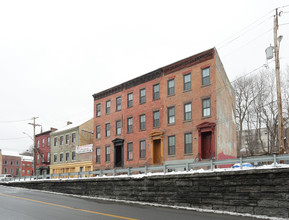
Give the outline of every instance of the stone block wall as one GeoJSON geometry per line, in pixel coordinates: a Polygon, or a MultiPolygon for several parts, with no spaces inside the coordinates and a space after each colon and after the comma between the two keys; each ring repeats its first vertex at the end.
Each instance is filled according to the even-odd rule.
{"type": "Polygon", "coordinates": [[[150,176],[142,178],[98,178],[71,180],[55,180],[44,182],[42,181],[9,183],[10,186],[21,187],[73,194],[134,201],[163,204],[177,206],[194,207],[204,209],[220,210],[241,213],[249,213],[255,215],[262,215],[287,218],[289,217],[289,168],[278,168],[280,169],[260,170],[252,170],[221,172],[192,174],[174,175],[150,176]]]}

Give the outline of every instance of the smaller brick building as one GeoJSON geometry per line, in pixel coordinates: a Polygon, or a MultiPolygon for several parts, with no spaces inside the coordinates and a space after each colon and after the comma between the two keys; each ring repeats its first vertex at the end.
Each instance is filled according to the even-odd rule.
{"type": "Polygon", "coordinates": [[[21,176],[32,176],[33,174],[33,157],[29,156],[22,156],[21,171],[21,176]]]}
{"type": "Polygon", "coordinates": [[[51,138],[50,133],[57,130],[58,129],[52,128],[48,131],[46,131],[36,135],[35,138],[37,152],[36,153],[36,174],[39,175],[43,175],[50,174],[51,153],[51,138]]]}
{"type": "Polygon", "coordinates": [[[2,174],[10,174],[14,177],[18,177],[21,176],[21,157],[18,153],[5,151],[2,151],[2,162],[1,160],[2,166],[2,174]]]}

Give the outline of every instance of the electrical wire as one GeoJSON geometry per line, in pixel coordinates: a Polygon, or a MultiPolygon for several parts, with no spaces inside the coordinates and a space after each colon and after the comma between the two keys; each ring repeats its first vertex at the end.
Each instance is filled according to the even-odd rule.
{"type": "Polygon", "coordinates": [[[16,123],[25,121],[29,121],[32,119],[24,119],[20,120],[8,121],[0,121],[0,123],[16,123]]]}

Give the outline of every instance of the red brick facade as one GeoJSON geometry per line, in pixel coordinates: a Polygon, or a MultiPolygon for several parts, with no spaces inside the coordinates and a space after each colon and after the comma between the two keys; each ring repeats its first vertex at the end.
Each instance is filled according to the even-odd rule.
{"type": "MultiPolygon", "coordinates": [[[[132,167],[166,163],[177,160],[192,160],[197,157],[201,159],[208,159],[222,152],[231,156],[235,156],[235,133],[230,134],[226,140],[221,140],[217,143],[221,134],[217,131],[219,127],[218,114],[222,114],[223,119],[229,121],[228,129],[233,129],[232,114],[234,103],[233,95],[226,95],[228,105],[221,107],[216,106],[217,101],[222,102],[221,98],[216,98],[224,91],[231,90],[230,84],[227,88],[224,83],[227,78],[215,49],[211,49],[154,71],[94,95],[94,169],[111,169],[115,167],[132,167]],[[159,112],[159,124],[154,127],[154,112],[159,112]],[[117,121],[121,121],[121,133],[117,135],[117,121]],[[129,94],[133,94],[133,105],[129,107],[129,94]],[[155,93],[154,98],[154,88],[159,88],[159,94],[155,93]],[[132,118],[132,132],[129,131],[131,120],[132,118]],[[121,103],[121,109],[117,108],[117,103],[121,103]],[[106,149],[109,149],[110,157],[106,154],[106,149]],[[145,126],[142,122],[145,116],[145,126]],[[100,127],[100,137],[97,136],[100,127]],[[225,146],[225,141],[231,143],[225,146]],[[219,81],[217,75],[221,75],[219,81]],[[106,128],[110,128],[108,133],[106,128]]],[[[222,132],[230,132],[223,129],[222,132]]]]}
{"type": "Polygon", "coordinates": [[[18,177],[21,176],[21,158],[20,156],[16,156],[2,155],[2,174],[10,174],[14,177],[18,177]]]}
{"type": "Polygon", "coordinates": [[[38,133],[35,137],[37,151],[36,156],[36,166],[37,172],[35,172],[39,175],[49,174],[50,170],[51,154],[51,138],[50,134],[52,131],[56,131],[58,129],[51,128],[51,130],[49,131],[43,132],[39,134],[38,133]]]}
{"type": "MultiPolygon", "coordinates": [[[[31,161],[27,161],[29,160],[22,159],[22,167],[21,176],[32,176],[33,174],[33,162],[31,161]]],[[[31,157],[32,159],[34,158],[32,157],[31,157]]]]}

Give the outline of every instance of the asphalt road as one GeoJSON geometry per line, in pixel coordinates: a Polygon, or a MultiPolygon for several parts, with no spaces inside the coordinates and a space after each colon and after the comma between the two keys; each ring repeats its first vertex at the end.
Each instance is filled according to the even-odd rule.
{"type": "Polygon", "coordinates": [[[84,220],[88,219],[107,220],[115,220],[120,219],[133,220],[137,219],[146,220],[252,220],[253,218],[226,215],[222,215],[211,213],[206,213],[168,208],[164,208],[148,206],[126,204],[122,203],[110,202],[99,200],[79,198],[65,195],[48,193],[39,191],[19,188],[6,187],[0,185],[0,219],[3,220],[55,220],[61,219],[74,220],[84,220]]]}

